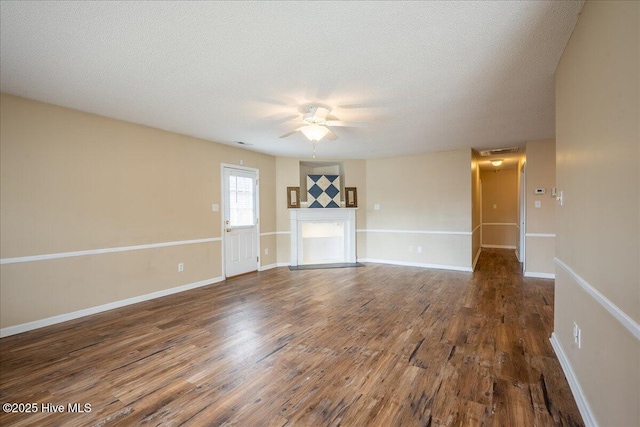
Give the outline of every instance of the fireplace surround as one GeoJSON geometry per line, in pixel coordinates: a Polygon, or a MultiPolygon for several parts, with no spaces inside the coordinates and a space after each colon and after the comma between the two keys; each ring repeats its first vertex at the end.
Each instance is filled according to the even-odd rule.
{"type": "Polygon", "coordinates": [[[301,209],[289,209],[290,215],[291,245],[291,266],[315,264],[356,263],[356,235],[355,214],[356,208],[303,208],[301,209]]]}

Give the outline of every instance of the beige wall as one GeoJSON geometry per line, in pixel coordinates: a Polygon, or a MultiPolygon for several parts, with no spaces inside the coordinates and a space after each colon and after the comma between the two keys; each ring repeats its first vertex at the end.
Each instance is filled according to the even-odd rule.
{"type": "Polygon", "coordinates": [[[284,265],[289,265],[290,261],[290,218],[287,203],[286,187],[299,187],[300,183],[299,160],[295,158],[276,157],[276,204],[275,208],[277,217],[277,244],[278,248],[277,263],[284,265]]]}
{"type": "Polygon", "coordinates": [[[551,195],[552,187],[556,187],[555,178],[555,140],[545,140],[526,142],[526,152],[526,251],[525,274],[532,275],[554,275],[555,267],[553,260],[555,255],[555,219],[556,199],[551,195]],[[534,191],[537,188],[544,188],[546,192],[544,195],[536,195],[534,191]],[[540,207],[535,206],[536,201],[540,203],[540,207]]]}
{"type": "MultiPolygon", "coordinates": [[[[362,260],[371,260],[469,269],[472,263],[471,246],[471,187],[470,183],[471,149],[381,159],[359,160],[345,160],[315,159],[327,162],[336,161],[343,164],[345,186],[358,188],[358,209],[356,217],[357,237],[357,259],[362,260]],[[374,210],[374,204],[380,204],[380,211],[374,210]],[[413,246],[413,251],[409,253],[409,246],[413,246]]],[[[300,186],[300,161],[305,159],[278,157],[276,161],[276,197],[278,264],[288,264],[290,260],[290,234],[289,213],[286,207],[286,186],[300,186]]]]}
{"type": "Polygon", "coordinates": [[[489,247],[516,248],[518,216],[518,169],[481,170],[480,176],[482,183],[482,246],[489,247]]]}
{"type": "Polygon", "coordinates": [[[471,149],[459,150],[380,159],[366,160],[366,205],[361,205],[366,211],[367,245],[366,259],[429,265],[440,265],[467,269],[471,268],[472,189],[470,183],[471,149]],[[373,209],[376,204],[381,205],[379,210],[373,209]]]}
{"type": "Polygon", "coordinates": [[[637,329],[640,318],[640,142],[638,123],[640,115],[640,70],[639,63],[640,41],[640,2],[603,2],[587,1],[556,72],[557,186],[563,192],[564,204],[556,208],[556,257],[584,280],[579,280],[559,266],[556,270],[556,290],[554,335],[563,349],[599,425],[640,425],[640,340],[630,332],[637,329]],[[580,350],[573,342],[572,329],[574,320],[581,327],[583,345],[580,350]],[[605,308],[618,309],[630,318],[627,328],[605,308]],[[595,290],[606,299],[596,300],[586,289],[595,290]]]}
{"type": "MultiPolygon", "coordinates": [[[[356,212],[356,226],[357,230],[363,230],[367,228],[367,187],[366,164],[366,160],[344,160],[345,181],[344,185],[348,187],[357,187],[357,193],[358,210],[356,212]]],[[[363,232],[357,232],[356,239],[357,258],[367,258],[367,233],[363,232]]]]}
{"type": "MultiPolygon", "coordinates": [[[[212,212],[212,203],[221,203],[221,163],[243,164],[260,170],[261,232],[276,232],[275,191],[275,158],[198,139],[3,94],[0,99],[0,114],[1,255],[2,259],[221,237],[221,212],[212,212]]],[[[0,268],[0,327],[4,328],[192,283],[219,278],[222,274],[221,241],[19,263],[4,263],[0,268]],[[177,273],[178,262],[184,262],[185,272],[177,273]]],[[[277,249],[274,237],[262,241],[262,252],[267,248],[274,260],[277,249]]]]}

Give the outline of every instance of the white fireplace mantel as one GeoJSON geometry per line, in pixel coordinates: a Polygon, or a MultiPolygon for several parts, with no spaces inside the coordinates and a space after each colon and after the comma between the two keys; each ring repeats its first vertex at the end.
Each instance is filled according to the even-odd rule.
{"type": "Polygon", "coordinates": [[[308,264],[325,263],[323,262],[305,261],[303,237],[303,224],[342,224],[342,240],[343,244],[338,252],[342,252],[342,258],[331,262],[352,263],[356,263],[356,235],[355,212],[358,208],[298,208],[296,209],[289,209],[290,215],[291,245],[291,266],[297,266],[303,264],[308,264]]]}

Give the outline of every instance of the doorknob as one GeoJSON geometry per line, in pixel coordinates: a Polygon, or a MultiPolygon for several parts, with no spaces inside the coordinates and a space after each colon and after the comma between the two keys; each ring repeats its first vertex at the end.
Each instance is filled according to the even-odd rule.
{"type": "Polygon", "coordinates": [[[227,227],[229,228],[226,228],[226,232],[230,232],[232,230],[231,227],[227,227]]]}
{"type": "Polygon", "coordinates": [[[229,225],[229,220],[226,220],[225,223],[227,225],[229,225]]]}

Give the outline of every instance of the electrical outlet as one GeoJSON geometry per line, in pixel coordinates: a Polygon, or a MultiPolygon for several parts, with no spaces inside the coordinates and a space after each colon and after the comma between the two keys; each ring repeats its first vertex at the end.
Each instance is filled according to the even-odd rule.
{"type": "Polygon", "coordinates": [[[178,272],[183,272],[184,270],[184,263],[178,263],[178,272]]]}
{"type": "Polygon", "coordinates": [[[414,249],[414,248],[411,244],[408,248],[410,253],[412,253],[414,249]]]}
{"type": "Polygon", "coordinates": [[[497,204],[493,204],[493,208],[494,210],[497,209],[497,204]]]}
{"type": "Polygon", "coordinates": [[[420,253],[422,253],[423,249],[421,246],[418,246],[417,248],[417,252],[420,253]]]}
{"type": "Polygon", "coordinates": [[[374,210],[379,210],[381,209],[380,204],[374,204],[374,210]]]}
{"type": "Polygon", "coordinates": [[[264,254],[267,255],[269,254],[269,249],[267,248],[264,249],[264,254]]]}

